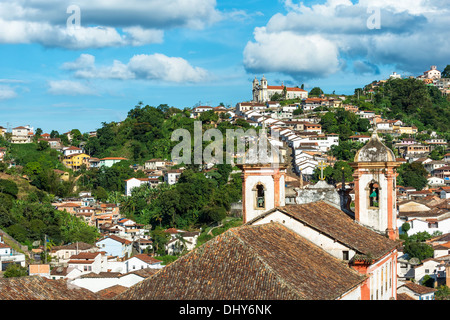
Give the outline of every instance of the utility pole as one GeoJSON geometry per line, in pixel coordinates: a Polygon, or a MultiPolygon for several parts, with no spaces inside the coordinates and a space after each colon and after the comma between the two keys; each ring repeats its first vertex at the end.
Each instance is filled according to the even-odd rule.
{"type": "Polygon", "coordinates": [[[47,247],[46,249],[47,240],[47,236],[48,235],[44,234],[44,261],[46,265],[47,261],[47,255],[46,253],[47,249],[46,251],[47,247]]]}

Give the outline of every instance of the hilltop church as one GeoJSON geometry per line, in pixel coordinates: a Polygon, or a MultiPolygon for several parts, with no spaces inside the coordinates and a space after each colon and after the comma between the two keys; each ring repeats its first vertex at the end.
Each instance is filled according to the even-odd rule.
{"type": "Polygon", "coordinates": [[[253,95],[253,102],[257,102],[264,103],[270,101],[273,95],[276,93],[282,96],[286,95],[285,99],[308,99],[308,93],[306,90],[296,87],[286,87],[282,84],[281,86],[269,86],[266,78],[263,76],[259,82],[256,77],[253,81],[253,87],[252,91],[253,95]]]}

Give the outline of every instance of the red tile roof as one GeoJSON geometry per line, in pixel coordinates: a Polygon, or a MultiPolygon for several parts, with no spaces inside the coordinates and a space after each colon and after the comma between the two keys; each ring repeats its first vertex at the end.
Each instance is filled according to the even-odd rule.
{"type": "Polygon", "coordinates": [[[39,276],[25,276],[27,277],[4,278],[0,279],[0,300],[103,300],[100,296],[86,289],[72,285],[68,285],[67,281],[61,280],[52,280],[43,278],[39,276]]]}
{"type": "Polygon", "coordinates": [[[184,300],[262,300],[334,300],[361,284],[367,278],[299,235],[278,223],[270,223],[261,225],[246,226],[230,229],[164,267],[152,276],[138,283],[117,296],[117,300],[184,300]]]}

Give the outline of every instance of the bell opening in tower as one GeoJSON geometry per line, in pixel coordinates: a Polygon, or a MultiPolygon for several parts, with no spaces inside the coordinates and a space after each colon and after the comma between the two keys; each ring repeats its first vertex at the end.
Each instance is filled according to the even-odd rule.
{"type": "Polygon", "coordinates": [[[264,209],[265,207],[265,199],[264,186],[262,185],[257,185],[256,188],[256,207],[259,209],[264,209]]]}
{"type": "Polygon", "coordinates": [[[369,184],[369,207],[379,208],[379,186],[377,183],[373,182],[369,184]]]}

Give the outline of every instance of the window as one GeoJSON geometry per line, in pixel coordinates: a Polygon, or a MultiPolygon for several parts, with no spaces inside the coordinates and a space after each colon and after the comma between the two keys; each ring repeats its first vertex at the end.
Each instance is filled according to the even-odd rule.
{"type": "Polygon", "coordinates": [[[342,252],[343,256],[343,260],[348,261],[349,259],[349,251],[346,250],[342,252]]]}

